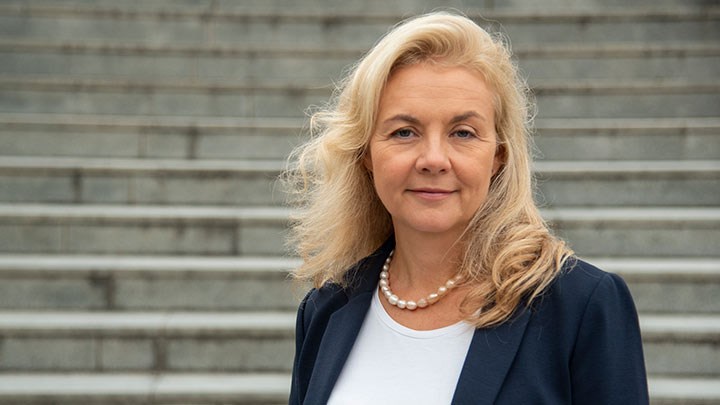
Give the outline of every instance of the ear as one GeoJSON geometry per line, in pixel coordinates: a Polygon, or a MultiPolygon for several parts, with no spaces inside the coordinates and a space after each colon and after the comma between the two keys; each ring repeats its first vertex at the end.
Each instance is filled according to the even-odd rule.
{"type": "Polygon", "coordinates": [[[363,157],[363,164],[364,166],[367,170],[370,175],[372,175],[372,160],[370,150],[368,147],[363,157]]]}
{"type": "Polygon", "coordinates": [[[501,168],[505,165],[506,161],[506,150],[503,144],[497,144],[492,169],[492,176],[496,175],[501,168]]]}

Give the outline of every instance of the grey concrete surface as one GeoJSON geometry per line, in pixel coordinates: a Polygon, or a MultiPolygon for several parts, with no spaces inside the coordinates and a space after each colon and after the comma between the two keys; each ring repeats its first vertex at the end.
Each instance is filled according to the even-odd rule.
{"type": "MultiPolygon", "coordinates": [[[[324,0],[216,1],[5,0],[0,8],[0,263],[0,404],[104,404],[118,403],[275,404],[287,402],[295,304],[308,286],[287,281],[288,270],[299,263],[283,245],[288,213],[271,182],[293,146],[306,139],[307,107],[326,101],[334,80],[401,16],[436,8],[440,3],[430,0],[340,2],[324,0]]],[[[626,279],[640,311],[653,404],[719,404],[718,264],[720,124],[718,118],[720,63],[720,10],[715,0],[561,0],[525,1],[459,0],[441,4],[466,11],[487,27],[509,34],[520,66],[538,100],[537,133],[539,195],[545,217],[582,257],[626,279]]]]}

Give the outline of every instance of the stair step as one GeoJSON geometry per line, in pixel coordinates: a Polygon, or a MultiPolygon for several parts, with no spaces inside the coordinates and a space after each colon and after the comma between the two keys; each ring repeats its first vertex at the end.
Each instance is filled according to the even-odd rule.
{"type": "Polygon", "coordinates": [[[288,271],[300,264],[299,260],[275,257],[158,257],[31,255],[9,255],[0,257],[0,308],[15,310],[57,310],[168,311],[210,311],[295,310],[308,286],[291,282],[288,271]]]}
{"type": "Polygon", "coordinates": [[[715,91],[719,86],[712,86],[701,89],[702,85],[674,82],[635,81],[632,85],[619,82],[612,83],[599,82],[575,83],[569,82],[564,85],[537,85],[533,90],[537,97],[537,106],[540,116],[548,118],[603,117],[631,118],[646,117],[713,117],[717,115],[717,110],[701,103],[720,104],[720,99],[715,91]],[[664,105],[665,101],[672,103],[682,103],[682,105],[664,105]],[[664,103],[657,103],[660,98],[664,103]]]}
{"type": "MultiPolygon", "coordinates": [[[[18,79],[0,79],[0,111],[18,113],[160,115],[269,117],[303,117],[308,106],[322,104],[330,97],[331,87],[325,83],[306,83],[302,84],[213,81],[163,80],[150,81],[94,79],[18,79]]],[[[541,116],[548,118],[603,117],[712,117],[717,115],[716,105],[720,105],[720,85],[717,81],[701,82],[651,80],[647,81],[587,81],[537,84],[534,88],[541,116]],[[663,97],[664,103],[657,103],[657,97],[663,97]]]]}
{"type": "Polygon", "coordinates": [[[682,315],[643,315],[640,319],[640,323],[644,338],[649,341],[671,341],[675,339],[685,340],[695,342],[717,342],[720,335],[720,316],[688,314],[682,315]]]}
{"type": "MultiPolygon", "coordinates": [[[[54,157],[26,157],[0,156],[0,170],[12,173],[70,173],[79,171],[91,174],[129,174],[146,173],[185,174],[190,173],[216,175],[261,173],[276,176],[284,169],[285,162],[281,160],[230,160],[166,159],[125,159],[54,157]]],[[[695,171],[710,170],[714,168],[714,162],[689,162],[688,167],[695,171]]],[[[677,171],[681,168],[669,167],[669,171],[677,171]]],[[[650,163],[650,167],[659,165],[650,163]]]]}
{"type": "Polygon", "coordinates": [[[301,139],[300,135],[303,119],[271,118],[201,117],[164,117],[93,115],[0,114],[0,148],[4,154],[22,155],[45,155],[107,157],[213,158],[285,158],[301,139]]]}
{"type": "MultiPolygon", "coordinates": [[[[127,115],[113,114],[109,115],[87,114],[41,114],[1,113],[0,124],[3,128],[36,129],[49,129],[56,128],[69,131],[104,130],[120,129],[130,131],[142,131],[157,130],[162,132],[181,131],[194,128],[211,133],[232,133],[245,129],[257,131],[270,129],[272,130],[299,131],[304,123],[303,118],[272,117],[221,117],[205,116],[199,117],[127,115]]],[[[655,128],[664,122],[670,127],[685,129],[720,129],[720,119],[706,118],[684,119],[636,120],[627,121],[635,126],[655,128]]],[[[553,126],[562,125],[561,129],[566,130],[567,122],[580,122],[580,126],[591,127],[593,123],[586,120],[554,120],[553,126]]],[[[617,130],[622,120],[605,120],[607,124],[617,130]]],[[[600,124],[604,120],[594,120],[600,124]]]]}
{"type": "MultiPolygon", "coordinates": [[[[236,160],[138,159],[125,159],[54,157],[28,157],[0,156],[0,170],[9,173],[25,172],[30,173],[67,173],[80,171],[92,174],[153,173],[157,172],[169,174],[179,173],[214,174],[218,175],[242,173],[266,173],[274,177],[286,167],[285,160],[269,159],[236,160]]],[[[720,163],[714,160],[660,161],[546,161],[536,162],[534,169],[536,173],[549,176],[602,175],[680,175],[691,174],[696,176],[713,175],[720,170],[720,163]]]]}
{"type": "MultiPolygon", "coordinates": [[[[7,62],[0,64],[0,73],[16,75],[55,75],[75,77],[106,77],[167,78],[171,77],[197,79],[229,78],[234,79],[278,79],[286,81],[299,80],[312,80],[327,83],[338,77],[344,68],[361,57],[365,48],[313,48],[266,46],[255,47],[239,46],[235,44],[162,44],[109,42],[61,42],[30,41],[24,40],[0,40],[0,56],[7,62]],[[38,59],[45,63],[38,64],[38,59]]],[[[703,67],[695,67],[695,60],[711,60],[715,57],[702,51],[700,56],[687,56],[688,69],[695,71],[702,77],[703,67]]],[[[682,55],[669,60],[686,59],[682,55]]],[[[678,62],[667,62],[676,66],[678,62]]],[[[680,71],[686,68],[678,67],[680,71]]]]}
{"type": "MultiPolygon", "coordinates": [[[[86,0],[35,0],[29,3],[18,0],[6,0],[0,7],[0,15],[46,18],[51,17],[72,17],[90,19],[140,20],[145,19],[174,20],[232,20],[245,21],[249,19],[291,21],[379,21],[396,22],[407,14],[390,9],[374,10],[367,6],[357,9],[347,7],[338,9],[331,7],[312,8],[306,1],[293,2],[305,8],[305,10],[287,10],[284,3],[279,7],[259,7],[251,1],[241,5],[234,1],[222,2],[198,1],[191,4],[184,3],[179,8],[176,0],[147,3],[138,2],[121,5],[110,1],[96,0],[89,4],[86,0]]],[[[484,8],[477,5],[465,5],[468,16],[473,17],[473,13],[481,13],[485,19],[502,19],[517,22],[537,21],[546,22],[569,21],[582,22],[638,20],[664,20],[677,21],[715,18],[720,13],[719,9],[706,1],[700,1],[695,4],[685,1],[672,5],[673,1],[648,1],[647,3],[637,2],[630,6],[623,3],[611,4],[603,7],[555,10],[546,7],[544,12],[533,8],[491,7],[484,8]]],[[[419,6],[424,8],[429,2],[425,0],[413,0],[406,2],[405,7],[419,6]]],[[[386,6],[379,0],[373,0],[379,5],[386,6]]]]}
{"type": "MultiPolygon", "coordinates": [[[[290,46],[283,44],[272,46],[259,46],[251,43],[213,44],[206,43],[201,45],[183,42],[169,43],[158,43],[143,41],[102,40],[85,38],[72,40],[50,39],[34,39],[25,37],[8,39],[0,37],[0,52],[32,52],[55,54],[59,53],[76,54],[96,54],[95,56],[118,54],[124,56],[140,56],[149,55],[155,58],[171,56],[196,57],[236,57],[252,59],[265,57],[279,59],[295,57],[301,57],[312,63],[317,58],[358,60],[368,48],[342,44],[332,47],[324,47],[311,43],[305,43],[300,46],[290,46]]],[[[618,43],[592,42],[572,42],[517,45],[513,50],[512,54],[523,60],[535,58],[615,58],[633,58],[666,56],[687,57],[694,56],[703,57],[718,56],[720,48],[715,41],[694,40],[656,43],[626,41],[618,43]]],[[[28,74],[28,71],[20,71],[19,74],[28,74]]]]}
{"type": "MultiPolygon", "coordinates": [[[[299,259],[271,257],[162,257],[122,256],[32,255],[0,255],[0,308],[8,310],[88,310],[141,311],[145,310],[220,311],[255,310],[294,310],[308,286],[290,281],[288,271],[300,265],[299,259]]],[[[588,261],[607,271],[618,273],[627,281],[638,309],[642,313],[673,313],[720,314],[720,302],[714,298],[720,295],[720,260],[712,258],[629,258],[625,259],[589,258],[588,261]]]]}
{"type": "Polygon", "coordinates": [[[277,179],[284,165],[282,161],[239,160],[235,161],[201,160],[171,160],[129,159],[0,157],[0,179],[4,185],[0,190],[0,201],[27,202],[83,203],[198,204],[240,205],[248,206],[278,205],[286,201],[287,197],[277,179]]]}
{"type": "Polygon", "coordinates": [[[660,280],[669,281],[678,280],[682,281],[693,280],[716,281],[720,280],[720,260],[712,258],[665,258],[659,259],[652,257],[620,258],[607,257],[583,257],[588,261],[607,271],[620,274],[627,281],[660,280]]]}
{"type": "Polygon", "coordinates": [[[0,365],[1,371],[65,371],[74,372],[135,371],[141,372],[154,371],[253,372],[286,372],[291,370],[294,350],[294,338],[295,312],[175,313],[97,312],[85,313],[69,312],[36,313],[17,312],[0,313],[0,334],[3,343],[0,349],[3,361],[0,365]]]}
{"type": "Polygon", "coordinates": [[[675,375],[716,376],[720,375],[720,352],[718,344],[720,340],[720,317],[713,315],[703,315],[685,314],[683,315],[665,315],[659,316],[643,315],[640,319],[647,370],[649,374],[670,374],[675,375]]]}
{"type": "Polygon", "coordinates": [[[192,255],[276,255],[284,253],[285,231],[289,210],[281,208],[242,208],[167,206],[61,206],[20,204],[0,206],[0,250],[6,252],[27,253],[31,252],[78,253],[134,253],[160,255],[167,254],[192,255]]]}
{"type": "MultiPolygon", "coordinates": [[[[123,402],[128,403],[166,404],[177,403],[187,404],[190,399],[196,404],[212,404],[220,402],[227,404],[277,404],[286,403],[291,379],[289,374],[136,374],[74,374],[10,374],[0,375],[0,403],[27,404],[45,404],[50,399],[57,404],[93,404],[98,405],[123,402]]],[[[683,378],[659,376],[649,376],[649,387],[653,405],[708,405],[720,402],[720,379],[704,378],[683,378]]]]}
{"type": "MultiPolygon", "coordinates": [[[[0,334],[3,344],[0,348],[4,361],[0,366],[0,370],[51,371],[145,371],[150,370],[180,372],[192,371],[243,372],[253,371],[276,372],[289,371],[292,364],[295,312],[215,313],[177,313],[95,312],[91,313],[63,312],[39,313],[18,311],[0,313],[0,334]]],[[[648,372],[652,374],[704,376],[720,376],[720,349],[717,344],[720,334],[720,315],[657,315],[643,314],[640,319],[648,372]]]]}
{"type": "Polygon", "coordinates": [[[658,376],[651,376],[648,381],[652,405],[708,405],[720,403],[720,379],[714,378],[685,378],[658,376]]]}
{"type": "MultiPolygon", "coordinates": [[[[301,141],[303,119],[210,117],[126,116],[109,115],[15,114],[0,113],[0,149],[5,155],[24,156],[65,156],[216,159],[285,159],[293,147],[301,141]]],[[[632,119],[586,119],[538,119],[535,124],[539,134],[535,140],[544,160],[574,160],[720,159],[720,118],[632,119]]]]}
{"type": "MultiPolygon", "coordinates": [[[[5,36],[40,38],[71,39],[98,38],[157,42],[222,43],[236,43],[239,37],[249,43],[269,45],[274,44],[303,44],[334,45],[342,43],[367,47],[410,11],[404,8],[401,13],[385,10],[374,12],[336,12],[300,11],[284,12],[278,9],[260,12],[202,9],[189,9],[174,11],[139,7],[81,8],[54,9],[30,7],[4,7],[0,12],[0,25],[5,36]],[[103,21],[103,30],[98,29],[97,21],[103,21]]],[[[646,7],[633,9],[587,12],[514,12],[498,13],[466,10],[470,17],[496,31],[501,27],[488,21],[499,21],[515,43],[580,42],[602,41],[609,42],[647,41],[652,42],[705,39],[718,40],[720,36],[716,26],[720,11],[713,7],[687,7],[659,8],[646,7]]]]}
{"type": "Polygon", "coordinates": [[[117,337],[168,336],[202,337],[207,336],[271,337],[292,338],[295,325],[295,312],[273,312],[267,311],[257,312],[209,313],[193,312],[188,313],[176,312],[86,312],[49,312],[45,313],[14,311],[0,313],[0,329],[5,336],[14,336],[30,334],[47,337],[100,335],[117,337]]]}
{"type": "Polygon", "coordinates": [[[716,161],[544,161],[534,164],[537,177],[538,195],[537,199],[541,205],[550,206],[699,206],[716,206],[720,198],[720,162],[716,161]]]}
{"type": "MultiPolygon", "coordinates": [[[[332,47],[252,47],[234,45],[201,45],[101,42],[9,40],[0,40],[0,54],[6,63],[0,64],[0,73],[16,75],[58,75],[76,77],[177,77],[195,79],[225,78],[233,80],[253,78],[328,82],[339,77],[344,68],[359,59],[366,51],[365,47],[352,48],[339,45],[332,47]],[[46,62],[39,65],[38,60],[46,62]]],[[[546,80],[591,79],[639,80],[651,78],[692,78],[696,80],[713,79],[719,76],[720,47],[715,43],[698,42],[657,44],[641,43],[598,43],[521,45],[512,49],[530,82],[540,84],[546,80]]]]}
{"type": "Polygon", "coordinates": [[[98,405],[124,403],[165,404],[187,404],[189,400],[196,404],[250,404],[265,405],[286,403],[289,394],[290,380],[289,374],[254,373],[228,374],[215,373],[209,374],[145,374],[141,373],[125,374],[95,374],[65,373],[63,374],[10,374],[0,375],[0,403],[27,404],[46,404],[50,401],[55,404],[93,404],[98,405]]]}
{"type": "MultiPolygon", "coordinates": [[[[19,253],[94,253],[209,255],[275,255],[284,253],[284,235],[290,210],[283,208],[250,208],[175,206],[140,206],[0,204],[0,251],[19,253]]],[[[583,255],[632,257],[642,255],[697,257],[717,256],[717,228],[720,224],[720,209],[708,208],[674,207],[670,208],[556,208],[543,210],[544,218],[583,255]]]]}
{"type": "MultiPolygon", "coordinates": [[[[160,256],[128,256],[28,255],[0,255],[0,271],[5,274],[26,275],[30,272],[42,276],[54,275],[73,276],[80,276],[104,274],[119,275],[151,275],[158,278],[167,274],[175,276],[234,275],[242,274],[261,275],[273,278],[279,275],[285,276],[288,270],[297,267],[301,263],[300,259],[277,257],[214,257],[198,256],[194,257],[160,256]]],[[[715,263],[708,259],[704,267],[714,268],[715,263]]]]}
{"type": "Polygon", "coordinates": [[[720,123],[714,118],[704,119],[625,119],[552,119],[538,120],[536,125],[538,132],[535,141],[541,152],[541,158],[545,160],[557,160],[574,159],[578,160],[667,159],[720,159],[720,127],[716,127],[713,123],[720,123]]]}
{"type": "Polygon", "coordinates": [[[0,86],[0,111],[18,113],[85,114],[160,115],[193,116],[268,117],[304,117],[307,106],[320,104],[330,97],[330,87],[326,84],[261,84],[249,81],[245,83],[199,82],[186,80],[142,82],[131,80],[126,81],[99,79],[66,80],[62,79],[37,79],[30,81],[20,80],[14,84],[5,78],[0,86]]]}
{"type": "Polygon", "coordinates": [[[254,13],[253,15],[273,13],[282,15],[291,13],[301,15],[314,14],[326,14],[344,15],[350,13],[371,14],[398,13],[398,19],[402,14],[425,12],[433,6],[437,7],[442,4],[449,8],[478,10],[489,13],[504,13],[510,15],[526,15],[531,12],[539,16],[570,16],[581,13],[607,16],[633,14],[653,14],[648,10],[676,10],[712,6],[714,2],[706,0],[635,0],[631,6],[620,0],[607,0],[600,8],[595,0],[558,0],[544,1],[540,4],[527,4],[521,0],[511,0],[500,3],[489,3],[466,1],[451,0],[440,3],[432,0],[411,0],[396,4],[387,4],[381,0],[369,0],[361,4],[340,5],[331,0],[300,1],[278,0],[271,2],[265,0],[227,1],[196,0],[191,3],[175,0],[156,0],[151,3],[143,2],[129,2],[130,7],[119,7],[117,2],[110,0],[94,0],[90,3],[86,0],[35,0],[29,4],[23,0],[5,0],[6,8],[11,11],[16,10],[32,10],[33,14],[49,13],[52,17],[62,13],[76,14],[131,13],[165,13],[181,16],[203,12],[223,15],[227,13],[254,13]]]}
{"type": "Polygon", "coordinates": [[[627,283],[632,293],[637,308],[640,313],[663,313],[668,314],[688,312],[699,314],[720,314],[720,301],[716,299],[720,294],[720,261],[713,258],[697,258],[693,259],[683,258],[665,258],[661,259],[648,257],[629,258],[625,259],[619,258],[595,257],[586,260],[604,270],[620,274],[627,283]]]}
{"type": "MultiPolygon", "coordinates": [[[[284,185],[277,180],[286,163],[280,160],[226,160],[116,159],[54,157],[26,157],[0,156],[0,179],[4,185],[0,190],[0,201],[42,203],[183,204],[241,205],[248,206],[284,204],[287,200],[284,185]]],[[[535,165],[539,188],[539,200],[547,206],[598,206],[621,205],[652,206],[714,206],[720,199],[720,161],[543,161],[535,165]]]]}
{"type": "Polygon", "coordinates": [[[599,208],[560,208],[543,210],[543,216],[562,238],[570,242],[570,246],[580,254],[590,256],[613,256],[620,257],[654,255],[658,257],[681,256],[699,256],[712,257],[717,255],[717,223],[720,212],[714,208],[703,209],[683,208],[599,208]]]}
{"type": "Polygon", "coordinates": [[[241,207],[225,208],[227,207],[177,206],[164,207],[160,206],[116,206],[94,205],[41,205],[35,204],[7,205],[0,205],[0,218],[9,218],[27,222],[45,221],[49,222],[67,220],[80,222],[91,221],[113,223],[127,220],[136,221],[144,221],[149,223],[198,222],[225,222],[230,221],[250,223],[261,222],[284,222],[290,211],[285,208],[257,207],[249,208],[241,207]]]}

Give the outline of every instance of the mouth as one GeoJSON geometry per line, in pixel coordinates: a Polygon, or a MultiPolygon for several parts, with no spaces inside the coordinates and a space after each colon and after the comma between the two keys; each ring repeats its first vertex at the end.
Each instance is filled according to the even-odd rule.
{"type": "Polygon", "coordinates": [[[427,200],[440,200],[446,198],[455,192],[454,190],[433,188],[416,188],[407,190],[414,195],[420,198],[427,200]]]}

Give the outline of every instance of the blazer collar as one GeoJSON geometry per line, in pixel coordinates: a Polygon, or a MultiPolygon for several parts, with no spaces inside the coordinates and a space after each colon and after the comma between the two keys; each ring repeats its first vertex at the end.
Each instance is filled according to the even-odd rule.
{"type": "Polygon", "coordinates": [[[394,235],[392,235],[381,247],[349,271],[347,275],[348,288],[343,290],[346,296],[347,303],[330,316],[327,326],[319,347],[314,370],[309,382],[304,404],[326,404],[328,399],[358,335],[370,305],[373,293],[379,279],[379,274],[386,258],[394,246],[394,235]]]}

